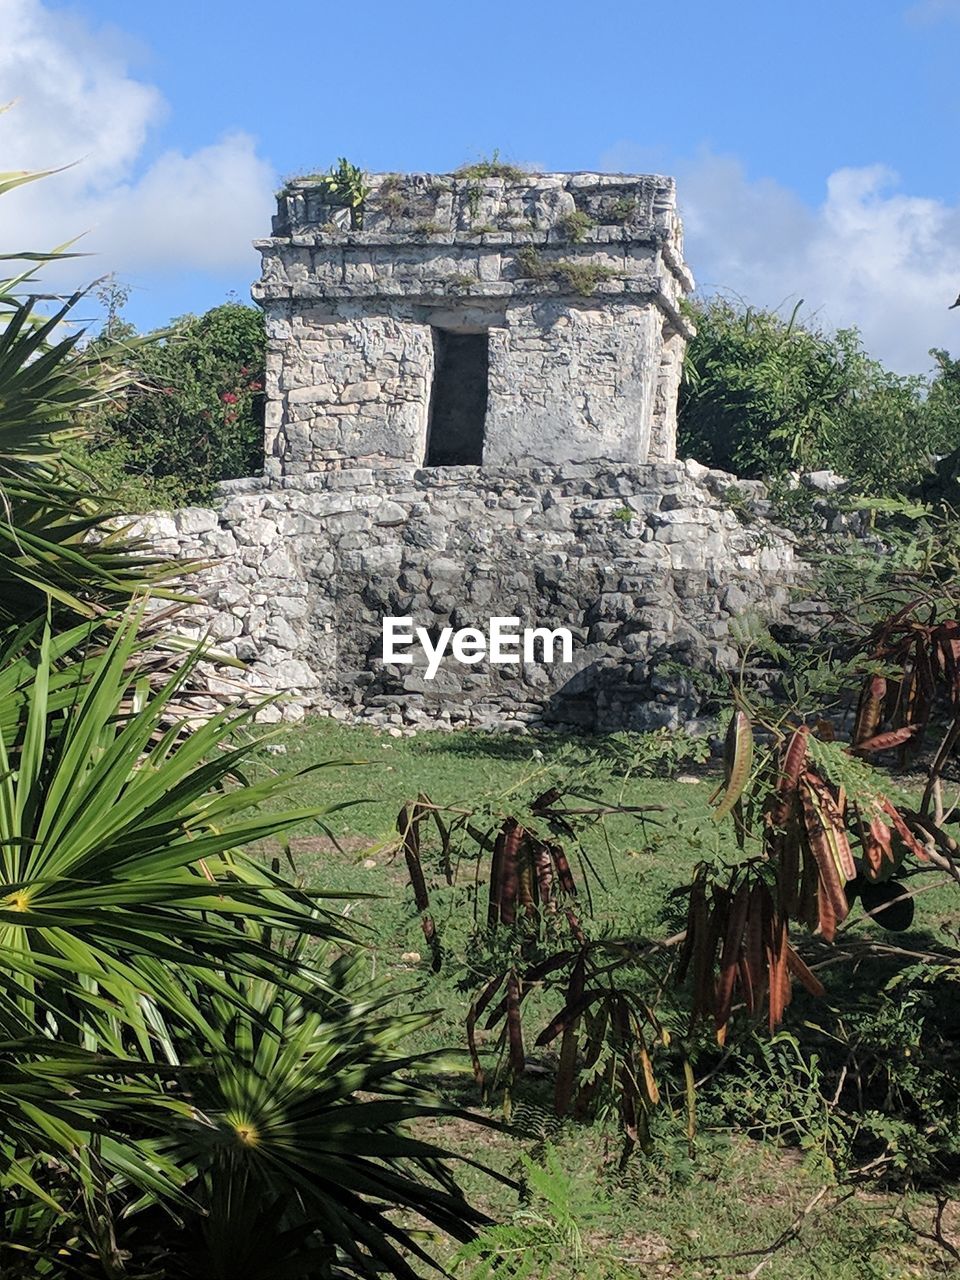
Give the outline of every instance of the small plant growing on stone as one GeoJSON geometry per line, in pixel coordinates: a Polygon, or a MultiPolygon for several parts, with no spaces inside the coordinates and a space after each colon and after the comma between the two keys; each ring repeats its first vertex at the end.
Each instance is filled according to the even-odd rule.
{"type": "Polygon", "coordinates": [[[495,225],[491,223],[483,223],[473,226],[471,231],[475,234],[494,234],[497,230],[495,225]]]}
{"type": "Polygon", "coordinates": [[[586,213],[579,210],[573,210],[562,215],[557,222],[558,229],[566,239],[573,243],[582,243],[586,238],[588,232],[596,225],[595,220],[586,213]]]}
{"type": "Polygon", "coordinates": [[[477,282],[475,278],[469,275],[462,273],[453,273],[444,278],[448,288],[457,292],[468,293],[477,282]]]}
{"type": "Polygon", "coordinates": [[[427,220],[422,222],[417,223],[414,229],[415,233],[420,236],[430,236],[444,233],[448,229],[435,222],[427,220]]]}
{"type": "Polygon", "coordinates": [[[634,518],[636,513],[629,507],[625,506],[615,510],[612,514],[612,518],[621,522],[627,526],[634,518]]]}
{"type": "Polygon", "coordinates": [[[499,150],[495,149],[490,157],[483,157],[475,163],[462,166],[456,171],[456,176],[463,178],[480,179],[501,178],[510,182],[522,182],[526,180],[527,175],[517,166],[501,160],[499,150]]]}
{"type": "Polygon", "coordinates": [[[403,216],[406,208],[406,201],[400,191],[395,188],[388,188],[385,192],[382,187],[379,194],[380,206],[385,213],[395,217],[403,216]]]}
{"type": "Polygon", "coordinates": [[[483,194],[482,188],[475,184],[471,184],[467,189],[466,194],[468,209],[472,220],[475,219],[479,213],[480,203],[483,194]]]}
{"type": "Polygon", "coordinates": [[[553,281],[582,296],[590,296],[599,283],[616,278],[618,273],[611,269],[593,262],[576,262],[565,260],[548,263],[534,246],[524,246],[517,252],[516,259],[523,275],[539,282],[553,281]]]}
{"type": "Polygon", "coordinates": [[[318,177],[318,184],[323,186],[329,203],[349,208],[351,216],[351,226],[355,229],[361,229],[363,224],[363,205],[371,189],[365,182],[363,171],[341,156],[326,174],[318,177]]]}
{"type": "Polygon", "coordinates": [[[722,495],[722,501],[724,506],[735,514],[738,521],[745,526],[754,523],[754,516],[750,508],[747,496],[742,488],[736,485],[728,485],[722,495]]]}
{"type": "Polygon", "coordinates": [[[617,278],[619,274],[612,269],[592,262],[573,262],[564,260],[554,265],[554,278],[581,296],[589,296],[594,292],[598,284],[617,278]]]}
{"type": "Polygon", "coordinates": [[[611,220],[624,224],[632,219],[639,205],[634,197],[622,196],[616,199],[611,206],[610,211],[611,220]]]}
{"type": "Polygon", "coordinates": [[[376,196],[382,210],[392,218],[401,218],[407,208],[407,202],[403,195],[403,180],[398,173],[388,173],[376,190],[376,196]]]}
{"type": "Polygon", "coordinates": [[[550,268],[536,248],[530,245],[521,247],[516,256],[516,260],[522,275],[538,281],[546,281],[550,275],[550,268]]]}

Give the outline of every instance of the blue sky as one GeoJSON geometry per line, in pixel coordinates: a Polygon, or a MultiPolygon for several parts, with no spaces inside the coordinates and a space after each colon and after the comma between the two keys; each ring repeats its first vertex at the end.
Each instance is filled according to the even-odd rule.
{"type": "Polygon", "coordinates": [[[34,246],[39,235],[61,239],[88,228],[86,274],[114,271],[133,286],[128,315],[144,328],[247,291],[258,267],[249,240],[268,231],[273,189],[284,175],[326,166],[342,154],[370,170],[449,169],[496,149],[514,162],[552,169],[620,169],[676,173],[686,221],[688,261],[704,287],[728,290],[760,305],[802,306],[825,327],[858,325],[872,351],[903,371],[923,371],[932,344],[960,351],[960,311],[946,312],[960,285],[960,102],[956,73],[960,40],[960,0],[716,4],[692,0],[681,6],[611,0],[602,5],[489,0],[484,4],[307,3],[295,0],[276,6],[178,0],[136,5],[115,0],[0,0],[3,28],[12,35],[0,50],[0,100],[18,99],[0,121],[1,169],[79,161],[69,172],[0,202],[0,236],[34,246]]]}

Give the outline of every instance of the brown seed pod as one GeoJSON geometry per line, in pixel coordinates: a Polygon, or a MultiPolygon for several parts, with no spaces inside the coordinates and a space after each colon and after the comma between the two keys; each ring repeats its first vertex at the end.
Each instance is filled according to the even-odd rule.
{"type": "Polygon", "coordinates": [[[801,982],[808,992],[818,998],[823,998],[825,994],[825,989],[820,981],[793,948],[787,944],[786,959],[789,972],[801,982]]]}
{"type": "Polygon", "coordinates": [[[525,1054],[523,1042],[520,1008],[520,984],[515,970],[511,970],[507,977],[507,1026],[509,1049],[509,1060],[511,1069],[516,1076],[522,1074],[525,1068],[525,1054]]]}
{"type": "Polygon", "coordinates": [[[743,880],[733,895],[725,930],[716,992],[715,1025],[718,1031],[726,1025],[730,1017],[734,984],[742,946],[750,899],[750,886],[743,880]]]}
{"type": "Polygon", "coordinates": [[[515,819],[508,818],[503,825],[502,867],[500,897],[500,922],[509,926],[515,922],[517,902],[519,893],[519,863],[525,832],[515,819]]]}
{"type": "Polygon", "coordinates": [[[885,701],[888,691],[887,680],[881,676],[874,676],[867,679],[862,690],[855,720],[852,738],[854,746],[858,746],[862,741],[874,735],[883,716],[885,701]]]}
{"type": "Polygon", "coordinates": [[[809,730],[807,726],[802,725],[792,734],[784,753],[777,790],[771,816],[773,823],[779,827],[785,824],[792,809],[796,795],[799,778],[806,758],[809,730]]]}

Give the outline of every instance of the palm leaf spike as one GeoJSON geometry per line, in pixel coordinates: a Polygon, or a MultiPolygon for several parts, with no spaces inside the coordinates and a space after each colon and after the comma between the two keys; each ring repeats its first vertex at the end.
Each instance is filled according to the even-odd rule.
{"type": "Polygon", "coordinates": [[[742,795],[751,774],[754,742],[751,721],[746,712],[738,707],[733,714],[726,733],[724,751],[725,790],[712,816],[717,821],[730,814],[742,795]]]}

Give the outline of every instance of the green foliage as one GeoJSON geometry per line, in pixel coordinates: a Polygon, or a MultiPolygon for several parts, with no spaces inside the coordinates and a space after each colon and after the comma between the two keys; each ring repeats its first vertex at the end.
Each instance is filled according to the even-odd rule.
{"type": "MultiPolygon", "coordinates": [[[[37,309],[35,296],[20,296],[24,285],[33,283],[33,266],[0,284],[0,628],[35,621],[53,607],[56,616],[91,615],[127,600],[151,578],[158,582],[170,568],[138,552],[115,526],[118,509],[109,496],[101,496],[88,474],[67,452],[83,433],[83,415],[101,410],[124,391],[130,380],[121,363],[128,349],[106,338],[94,349],[79,347],[80,332],[62,338],[61,329],[81,295],[75,295],[50,314],[37,309]]],[[[12,256],[33,263],[71,255],[30,253],[12,256]]],[[[1,192],[41,175],[18,175],[16,182],[0,183],[1,192]]]]}
{"type": "Polygon", "coordinates": [[[477,180],[481,180],[493,178],[502,178],[508,182],[521,183],[525,181],[528,175],[520,168],[501,159],[499,149],[494,149],[490,157],[482,157],[475,162],[464,165],[455,171],[455,177],[477,180]]]}
{"type": "MultiPolygon", "coordinates": [[[[218,480],[256,475],[262,470],[265,342],[264,323],[261,311],[230,301],[199,316],[187,316],[173,322],[169,330],[154,334],[128,354],[137,382],[90,418],[89,427],[97,434],[76,459],[89,467],[106,491],[114,491],[129,510],[155,509],[165,504],[184,505],[209,501],[218,480]]],[[[99,339],[90,346],[97,352],[99,339]]]]}
{"type": "Polygon", "coordinates": [[[469,1280],[526,1280],[530,1277],[551,1280],[561,1266],[569,1266],[577,1274],[584,1263],[585,1247],[575,1181],[563,1171],[553,1147],[546,1145],[541,1165],[522,1154],[521,1159],[527,1202],[514,1213],[511,1221],[491,1226],[458,1252],[453,1261],[454,1274],[469,1280]]]}
{"type": "Polygon", "coordinates": [[[929,471],[932,458],[960,444],[960,381],[955,363],[942,352],[934,353],[939,371],[933,382],[894,374],[866,355],[855,329],[829,335],[799,323],[796,310],[787,320],[774,313],[738,307],[719,297],[691,308],[698,332],[689,348],[679,398],[679,449],[705,463],[747,477],[776,477],[795,469],[831,468],[848,477],[859,491],[874,494],[902,493],[929,471]]]}
{"type": "Polygon", "coordinates": [[[562,235],[572,243],[582,243],[586,238],[587,234],[596,224],[594,219],[584,212],[579,210],[574,210],[563,215],[558,221],[557,226],[562,235]]]}
{"type": "Polygon", "coordinates": [[[522,246],[515,257],[523,275],[539,282],[553,282],[582,296],[590,296],[600,283],[618,278],[618,273],[612,269],[590,261],[546,260],[534,246],[522,246]]]}
{"type": "Polygon", "coordinates": [[[610,209],[610,216],[615,222],[626,223],[634,216],[638,208],[638,200],[632,196],[621,196],[612,202],[610,209]]]}
{"type": "Polygon", "coordinates": [[[449,229],[433,221],[423,221],[415,225],[414,229],[414,233],[419,236],[428,237],[444,233],[449,229]]]}
{"type": "Polygon", "coordinates": [[[772,1037],[750,1036],[736,1046],[721,1078],[700,1097],[701,1123],[721,1123],[757,1138],[776,1143],[795,1145],[803,1152],[808,1172],[831,1178],[844,1170],[850,1161],[856,1125],[854,1119],[829,1103],[831,1083],[818,1054],[802,1046],[796,1035],[783,1030],[772,1037]]]}
{"type": "MultiPolygon", "coordinates": [[[[405,1133],[407,1122],[452,1111],[432,1104],[412,1079],[421,1063],[398,1045],[430,1017],[397,1018],[394,992],[375,991],[359,972],[361,954],[354,929],[323,893],[289,881],[244,853],[244,846],[322,819],[329,806],[291,803],[302,776],[245,778],[258,744],[248,732],[256,710],[197,715],[193,699],[202,650],[172,663],[140,608],[121,615],[118,606],[147,589],[149,562],[138,561],[105,526],[106,508],[84,495],[82,472],[59,452],[64,432],[124,384],[104,363],[114,349],[108,337],[78,353],[54,331],[68,309],[42,318],[6,284],[0,288],[0,478],[3,489],[0,639],[0,1032],[0,1197],[3,1215],[0,1266],[4,1276],[299,1278],[391,1275],[416,1280],[408,1258],[432,1261],[419,1233],[389,1217],[398,1208],[463,1241],[485,1220],[460,1194],[436,1144],[405,1133]]],[[[241,358],[248,335],[239,316],[212,326],[220,357],[241,358]]]]}
{"type": "MultiPolygon", "coordinates": [[[[363,229],[363,205],[370,192],[363,170],[343,156],[324,173],[310,173],[302,179],[322,188],[326,203],[339,207],[347,208],[350,212],[351,228],[363,229]]],[[[277,194],[284,195],[289,187],[289,183],[277,194]]]]}
{"type": "Polygon", "coordinates": [[[608,735],[599,749],[611,763],[618,775],[624,777],[660,777],[673,778],[684,767],[704,764],[710,757],[710,746],[706,737],[694,736],[684,731],[661,728],[647,733],[624,733],[608,735]]]}

